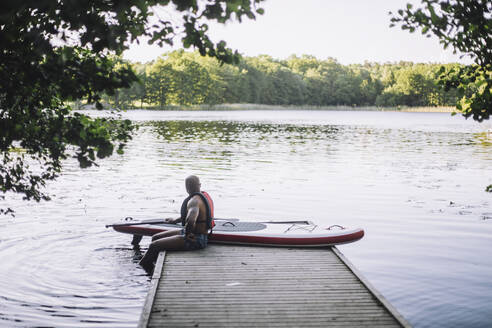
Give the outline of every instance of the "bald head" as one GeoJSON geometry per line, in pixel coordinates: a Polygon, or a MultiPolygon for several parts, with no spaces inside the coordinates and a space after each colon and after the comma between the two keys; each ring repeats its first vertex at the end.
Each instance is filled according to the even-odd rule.
{"type": "Polygon", "coordinates": [[[193,175],[189,175],[185,180],[185,184],[188,194],[197,193],[195,192],[200,192],[200,188],[201,186],[200,181],[198,177],[193,175]]]}

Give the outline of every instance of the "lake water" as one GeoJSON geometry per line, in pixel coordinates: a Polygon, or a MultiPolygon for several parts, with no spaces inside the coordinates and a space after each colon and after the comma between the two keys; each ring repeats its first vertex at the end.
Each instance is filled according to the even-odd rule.
{"type": "MultiPolygon", "coordinates": [[[[130,236],[117,233],[103,226],[130,216],[136,219],[176,217],[185,194],[183,180],[189,173],[201,177],[203,188],[214,196],[217,217],[234,217],[253,220],[276,219],[308,219],[321,223],[363,227],[367,234],[361,241],[338,247],[380,292],[416,327],[490,327],[492,319],[492,194],[483,191],[492,181],[492,132],[490,122],[480,124],[444,113],[292,111],[171,112],[133,111],[123,115],[142,124],[124,154],[100,161],[100,167],[81,170],[72,159],[66,162],[62,176],[47,188],[54,196],[51,202],[28,203],[11,196],[1,204],[14,207],[17,216],[0,218],[0,326],[26,327],[41,326],[72,327],[135,327],[149,286],[149,279],[133,258],[137,255],[130,245],[130,236]]],[[[141,246],[149,245],[145,238],[141,246]]]]}

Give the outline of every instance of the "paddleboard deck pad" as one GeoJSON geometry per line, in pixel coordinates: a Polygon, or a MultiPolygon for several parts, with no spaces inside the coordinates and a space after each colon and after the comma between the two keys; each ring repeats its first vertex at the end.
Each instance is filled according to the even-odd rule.
{"type": "MultiPolygon", "coordinates": [[[[258,245],[286,247],[314,247],[331,246],[353,242],[361,239],[364,235],[364,230],[360,228],[349,228],[338,225],[324,226],[320,226],[310,221],[257,222],[243,221],[236,219],[215,219],[216,225],[209,237],[209,243],[253,245],[258,245]]],[[[132,223],[133,222],[110,225],[118,232],[130,234],[136,236],[151,236],[159,232],[182,229],[181,224],[173,224],[165,223],[161,220],[149,220],[132,223]]]]}

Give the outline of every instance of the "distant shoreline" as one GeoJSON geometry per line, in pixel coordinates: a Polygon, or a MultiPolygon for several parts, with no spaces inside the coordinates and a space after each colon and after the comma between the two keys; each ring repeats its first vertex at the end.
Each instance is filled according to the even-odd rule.
{"type": "MultiPolygon", "coordinates": [[[[451,113],[457,110],[455,107],[442,107],[419,106],[415,107],[401,106],[388,107],[366,106],[317,106],[295,105],[276,105],[254,104],[227,104],[205,105],[192,105],[188,106],[180,105],[167,105],[163,107],[157,106],[150,106],[146,105],[141,108],[137,106],[133,108],[128,108],[128,110],[145,110],[168,111],[227,111],[250,110],[308,110],[331,111],[381,111],[404,112],[414,112],[451,113]]],[[[94,106],[83,106],[79,109],[90,109],[94,106]]]]}

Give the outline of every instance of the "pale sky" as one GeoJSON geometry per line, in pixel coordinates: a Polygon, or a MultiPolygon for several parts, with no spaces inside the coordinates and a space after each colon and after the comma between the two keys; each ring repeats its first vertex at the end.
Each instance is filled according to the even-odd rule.
{"type": "MultiPolygon", "coordinates": [[[[234,22],[225,25],[217,24],[210,24],[210,33],[212,40],[216,42],[223,40],[232,48],[247,56],[256,56],[260,54],[266,54],[278,59],[284,59],[293,54],[299,55],[304,54],[313,55],[319,59],[334,58],[343,64],[361,63],[365,61],[378,62],[396,62],[400,60],[418,62],[434,62],[442,63],[453,62],[472,63],[468,58],[460,59],[458,55],[453,55],[451,50],[444,51],[436,38],[427,38],[418,32],[410,33],[398,27],[390,28],[390,17],[387,12],[405,8],[406,3],[419,4],[420,0],[268,0],[261,5],[265,10],[265,14],[257,17],[255,21],[245,19],[242,23],[234,22]]],[[[174,50],[169,47],[147,46],[144,42],[139,45],[134,45],[123,55],[126,59],[143,62],[153,60],[166,51],[174,50]]]]}

